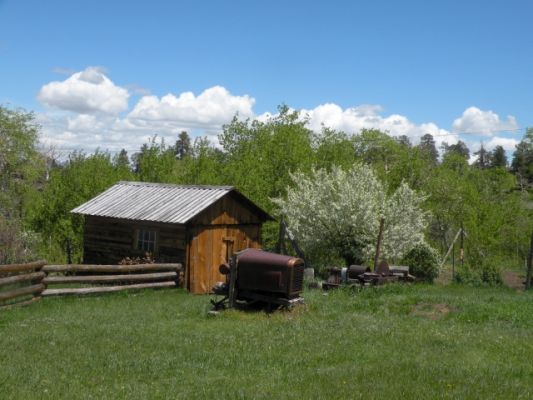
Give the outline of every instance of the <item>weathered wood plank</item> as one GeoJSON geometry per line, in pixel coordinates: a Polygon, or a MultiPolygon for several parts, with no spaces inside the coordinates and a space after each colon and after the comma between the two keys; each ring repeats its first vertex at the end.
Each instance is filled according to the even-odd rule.
{"type": "Polygon", "coordinates": [[[3,292],[0,292],[0,301],[10,300],[10,299],[22,296],[38,293],[42,292],[45,288],[45,284],[38,284],[15,289],[3,292]]]}
{"type": "Polygon", "coordinates": [[[47,289],[42,292],[43,297],[53,296],[70,295],[84,295],[91,294],[108,293],[135,289],[156,288],[175,287],[177,283],[169,281],[170,282],[164,282],[148,283],[127,285],[113,286],[108,286],[85,288],[74,288],[52,289],[47,289]]]}
{"type": "Polygon", "coordinates": [[[37,280],[42,280],[46,275],[45,273],[41,271],[42,272],[32,272],[34,273],[16,275],[4,278],[0,278],[0,286],[3,286],[16,283],[37,280]]]}
{"type": "Polygon", "coordinates": [[[84,238],[86,241],[90,241],[101,242],[103,238],[107,241],[129,245],[131,245],[132,241],[131,234],[130,236],[122,234],[118,235],[106,235],[94,233],[90,233],[92,234],[85,234],[84,238]]]}
{"type": "Polygon", "coordinates": [[[178,263],[169,263],[167,264],[146,264],[124,265],[100,265],[76,264],[54,265],[47,265],[43,267],[43,271],[48,273],[53,272],[114,272],[121,273],[119,272],[164,271],[179,271],[182,269],[182,265],[178,263]]]}
{"type": "Polygon", "coordinates": [[[161,281],[168,281],[170,280],[175,281],[179,276],[177,272],[174,271],[170,272],[145,274],[117,275],[75,276],[49,276],[42,280],[44,284],[75,283],[95,283],[118,282],[138,282],[161,281]]]}
{"type": "Polygon", "coordinates": [[[38,261],[21,264],[14,264],[0,265],[0,274],[16,272],[23,272],[37,270],[41,269],[47,262],[44,260],[40,260],[38,261]]]}
{"type": "Polygon", "coordinates": [[[0,306],[0,310],[10,309],[14,307],[19,307],[29,305],[39,300],[41,300],[42,296],[35,296],[30,299],[26,300],[23,300],[9,304],[2,306],[0,306]]]}

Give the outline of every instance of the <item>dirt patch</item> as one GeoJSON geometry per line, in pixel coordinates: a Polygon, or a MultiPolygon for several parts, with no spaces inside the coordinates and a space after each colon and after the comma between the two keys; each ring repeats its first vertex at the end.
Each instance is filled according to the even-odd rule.
{"type": "Polygon", "coordinates": [[[518,291],[522,291],[526,289],[524,284],[525,278],[520,276],[517,272],[513,271],[504,271],[502,274],[502,280],[504,284],[505,285],[509,287],[518,291]]]}
{"type": "Polygon", "coordinates": [[[424,317],[433,320],[437,320],[441,319],[450,313],[456,311],[454,308],[442,303],[437,304],[421,303],[415,305],[411,311],[410,315],[424,317]]]}

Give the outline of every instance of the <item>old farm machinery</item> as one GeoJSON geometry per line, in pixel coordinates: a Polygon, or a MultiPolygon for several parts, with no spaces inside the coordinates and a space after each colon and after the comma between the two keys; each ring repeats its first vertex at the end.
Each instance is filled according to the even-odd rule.
{"type": "Polygon", "coordinates": [[[374,272],[369,267],[357,265],[352,265],[348,267],[341,268],[333,267],[328,269],[329,275],[326,281],[322,285],[322,289],[327,290],[337,288],[343,286],[351,286],[355,287],[374,286],[385,284],[385,283],[401,281],[406,282],[413,282],[415,277],[409,274],[409,266],[394,266],[390,267],[386,261],[381,261],[374,272]]]}
{"type": "Polygon", "coordinates": [[[227,307],[232,308],[240,304],[251,304],[258,303],[266,305],[269,309],[280,306],[289,308],[304,301],[300,294],[303,287],[304,273],[304,261],[300,258],[282,255],[252,248],[234,254],[228,264],[222,264],[219,268],[220,272],[227,277],[225,282],[217,282],[213,288],[213,293],[224,297],[220,300],[211,300],[215,310],[223,309],[227,307]]]}

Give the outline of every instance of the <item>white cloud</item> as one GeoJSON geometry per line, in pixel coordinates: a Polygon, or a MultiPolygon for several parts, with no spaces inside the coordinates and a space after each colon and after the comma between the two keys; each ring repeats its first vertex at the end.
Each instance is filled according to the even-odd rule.
{"type": "Polygon", "coordinates": [[[47,84],[42,87],[38,95],[38,100],[43,104],[63,110],[86,114],[99,112],[111,114],[115,114],[124,111],[128,108],[128,102],[129,94],[127,90],[114,84],[104,73],[103,69],[98,67],[88,67],[83,71],[72,74],[70,77],[63,81],[54,81],[47,84]]]}
{"type": "Polygon", "coordinates": [[[415,144],[419,142],[420,137],[428,133],[434,136],[435,140],[438,146],[444,141],[450,144],[457,143],[457,137],[444,129],[440,128],[434,123],[430,122],[417,125],[403,115],[393,114],[386,116],[382,116],[382,107],[378,105],[362,105],[355,107],[343,109],[338,105],[331,103],[327,103],[316,107],[310,110],[302,110],[302,114],[308,116],[309,120],[309,127],[317,132],[324,126],[351,134],[357,134],[363,129],[378,129],[387,132],[392,136],[396,137],[406,135],[415,144]]]}
{"type": "Polygon", "coordinates": [[[519,142],[520,141],[512,138],[497,137],[493,137],[490,141],[487,142],[485,146],[486,146],[487,150],[492,150],[497,146],[501,146],[507,151],[514,151],[516,146],[519,142]]]}
{"type": "Polygon", "coordinates": [[[214,86],[196,96],[191,92],[184,92],[177,96],[173,94],[168,94],[160,98],[156,96],[143,96],[126,118],[129,124],[142,126],[156,121],[156,125],[167,124],[183,127],[210,129],[220,129],[221,125],[230,122],[236,113],[243,117],[253,117],[253,106],[256,100],[248,95],[240,96],[235,96],[222,86],[214,86]]]}
{"type": "MultiPolygon", "coordinates": [[[[48,145],[54,145],[58,147],[83,148],[89,151],[97,147],[117,151],[124,147],[131,152],[137,149],[150,138],[156,135],[171,144],[184,129],[193,135],[207,136],[212,143],[218,145],[217,134],[221,132],[222,125],[231,121],[236,112],[242,117],[254,118],[264,121],[274,115],[269,112],[256,116],[253,111],[254,99],[249,96],[234,96],[224,87],[216,86],[206,90],[197,96],[188,91],[177,96],[170,94],[159,98],[155,96],[143,96],[127,116],[123,118],[102,114],[82,114],[66,117],[57,116],[53,123],[49,121],[43,123],[47,128],[44,133],[48,145]]],[[[422,135],[428,133],[433,135],[438,147],[444,141],[450,144],[458,142],[456,136],[430,122],[417,125],[404,116],[396,114],[382,116],[382,107],[375,105],[365,105],[344,109],[334,103],[327,103],[308,110],[301,110],[301,116],[308,118],[310,128],[319,132],[323,126],[357,135],[364,128],[374,128],[389,132],[393,136],[407,135],[415,145],[422,135]]]]}
{"type": "Polygon", "coordinates": [[[104,125],[103,121],[99,120],[95,115],[81,114],[73,117],[67,117],[67,125],[69,130],[82,131],[92,131],[102,129],[104,125]]]}
{"type": "MultiPolygon", "coordinates": [[[[129,93],[145,91],[130,85],[130,90],[115,85],[100,67],[89,67],[83,71],[75,73],[64,81],[48,83],[41,88],[38,98],[43,103],[57,108],[61,111],[48,111],[38,116],[42,127],[42,144],[66,151],[78,149],[90,152],[98,147],[115,151],[125,148],[131,153],[137,151],[143,143],[155,135],[172,144],[182,130],[186,130],[193,136],[207,136],[213,144],[218,145],[217,134],[221,132],[223,124],[229,123],[236,113],[243,118],[254,118],[264,121],[271,117],[271,113],[256,115],[253,109],[256,100],[248,95],[234,95],[222,86],[211,87],[196,95],[190,91],[162,96],[146,95],[140,98],[128,114],[120,116],[120,112],[127,111],[129,93]]],[[[385,115],[380,105],[361,105],[344,109],[335,103],[325,103],[314,108],[301,110],[301,118],[307,117],[310,129],[320,131],[323,126],[357,135],[362,129],[378,129],[387,132],[393,136],[407,135],[415,145],[422,136],[427,133],[432,134],[438,147],[444,142],[451,144],[457,143],[459,136],[431,122],[417,124],[404,115],[394,114],[385,115]]],[[[491,111],[483,111],[475,107],[470,107],[463,112],[462,116],[453,122],[453,131],[486,132],[508,129],[516,129],[517,123],[513,117],[508,117],[506,121],[501,121],[498,115],[491,111]]],[[[503,137],[493,137],[485,146],[489,150],[500,144],[508,151],[514,150],[517,140],[503,137]]],[[[471,150],[479,144],[470,136],[460,136],[469,140],[471,150]]]]}
{"type": "Polygon", "coordinates": [[[453,127],[454,132],[458,132],[472,134],[476,134],[490,136],[497,132],[513,130],[518,129],[518,124],[514,116],[508,116],[506,120],[501,121],[499,115],[491,111],[485,111],[473,106],[468,108],[463,112],[462,116],[454,120],[453,127]]]}

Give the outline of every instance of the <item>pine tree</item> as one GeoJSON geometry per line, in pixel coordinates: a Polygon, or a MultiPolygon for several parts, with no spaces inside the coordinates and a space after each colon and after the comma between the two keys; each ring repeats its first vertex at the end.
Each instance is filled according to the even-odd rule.
{"type": "Polygon", "coordinates": [[[506,168],[508,164],[508,162],[506,154],[504,148],[499,145],[495,147],[491,153],[490,162],[490,167],[501,167],[506,168]]]}
{"type": "Polygon", "coordinates": [[[482,142],[478,151],[474,152],[474,155],[478,157],[476,161],[475,161],[473,165],[479,168],[484,169],[489,167],[490,163],[490,154],[484,147],[482,142]]]}
{"type": "Polygon", "coordinates": [[[418,147],[429,159],[433,164],[437,164],[439,154],[436,148],[435,140],[431,134],[426,134],[421,137],[420,143],[418,147]]]}
{"type": "Polygon", "coordinates": [[[182,131],[179,135],[179,137],[175,144],[175,150],[176,158],[181,160],[182,159],[189,155],[191,150],[191,141],[189,136],[187,132],[186,131],[182,131]]]}

